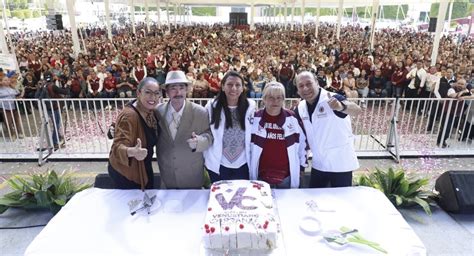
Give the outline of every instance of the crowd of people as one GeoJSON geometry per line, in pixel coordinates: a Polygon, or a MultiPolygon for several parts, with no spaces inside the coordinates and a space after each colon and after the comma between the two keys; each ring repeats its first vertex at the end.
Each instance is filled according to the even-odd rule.
{"type": "Polygon", "coordinates": [[[319,86],[314,75],[306,70],[296,76],[297,92],[302,98],[295,112],[284,108],[285,97],[285,86],[278,82],[271,82],[263,88],[262,95],[265,107],[257,111],[255,101],[247,98],[244,87],[245,79],[241,74],[235,71],[227,72],[221,82],[221,89],[215,97],[209,100],[205,107],[186,100],[188,89],[192,84],[182,70],[168,72],[163,88],[169,98],[168,102],[159,104],[161,93],[158,81],[153,78],[145,78],[139,84],[137,90],[137,98],[126,105],[118,117],[109,162],[108,171],[118,189],[141,189],[157,187],[172,189],[197,189],[203,187],[204,167],[211,182],[240,179],[264,180],[275,188],[299,188],[301,174],[308,165],[307,158],[307,148],[311,149],[313,153],[310,188],[352,186],[352,171],[359,167],[352,142],[353,138],[350,115],[359,115],[361,108],[341,95],[327,91],[319,86]],[[162,184],[153,184],[153,169],[151,164],[155,146],[162,184]],[[347,161],[339,161],[340,155],[346,155],[347,161]]]}
{"type": "MultiPolygon", "coordinates": [[[[426,32],[418,32],[407,29],[382,29],[376,32],[374,49],[369,48],[369,31],[363,27],[348,25],[341,28],[340,40],[336,40],[335,25],[325,24],[319,26],[319,36],[315,38],[313,26],[306,26],[304,32],[300,30],[285,30],[275,25],[258,25],[254,31],[244,27],[237,29],[223,24],[182,26],[168,30],[165,26],[159,28],[153,25],[147,32],[144,24],[139,24],[134,35],[131,27],[115,28],[112,41],[107,39],[106,30],[98,27],[79,30],[83,50],[76,58],[73,54],[71,35],[68,31],[54,32],[30,32],[26,34],[16,34],[9,38],[17,56],[21,73],[9,72],[0,72],[1,85],[0,92],[2,98],[37,98],[39,89],[46,77],[51,77],[51,83],[55,88],[49,97],[90,98],[132,98],[136,96],[138,84],[147,77],[154,77],[160,84],[164,84],[167,73],[171,71],[182,70],[190,82],[186,97],[195,98],[213,98],[222,90],[221,81],[228,71],[238,72],[244,79],[244,92],[248,98],[260,98],[266,84],[277,81],[283,84],[287,98],[298,97],[294,76],[304,71],[308,71],[316,75],[317,81],[322,88],[352,98],[380,97],[435,98],[448,98],[448,89],[457,87],[457,82],[465,83],[470,95],[474,81],[474,41],[471,37],[445,36],[441,38],[438,57],[434,66],[430,66],[433,35],[426,32]],[[15,90],[8,92],[7,86],[15,90]]],[[[13,106],[2,106],[5,111],[16,111],[13,106]]]]}

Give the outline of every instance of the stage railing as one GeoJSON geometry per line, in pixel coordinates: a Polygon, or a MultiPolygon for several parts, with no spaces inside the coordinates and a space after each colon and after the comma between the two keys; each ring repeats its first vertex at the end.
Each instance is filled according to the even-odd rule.
{"type": "MultiPolygon", "coordinates": [[[[0,130],[0,159],[36,158],[93,159],[107,159],[112,142],[107,136],[107,131],[129,99],[119,99],[44,99],[40,101],[36,99],[0,99],[0,111],[3,120],[0,130]],[[54,143],[53,137],[59,138],[54,143]]],[[[362,107],[363,113],[355,117],[351,117],[355,149],[359,157],[391,156],[397,160],[402,156],[459,155],[474,155],[474,146],[472,145],[474,100],[461,101],[453,99],[405,99],[385,98],[381,99],[367,98],[365,99],[350,99],[362,107]]],[[[298,105],[299,99],[287,99],[285,107],[293,109],[298,105]]],[[[205,105],[209,99],[189,99],[197,104],[205,105]]],[[[263,107],[262,99],[256,99],[259,108],[263,107]]]]}

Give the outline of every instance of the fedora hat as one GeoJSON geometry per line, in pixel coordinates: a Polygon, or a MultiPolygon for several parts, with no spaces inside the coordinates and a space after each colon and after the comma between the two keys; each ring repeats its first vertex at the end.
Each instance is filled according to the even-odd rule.
{"type": "Polygon", "coordinates": [[[184,84],[188,85],[192,83],[186,78],[186,77],[185,73],[182,71],[177,70],[179,71],[169,71],[167,74],[165,82],[165,88],[167,85],[174,84],[184,84]]]}

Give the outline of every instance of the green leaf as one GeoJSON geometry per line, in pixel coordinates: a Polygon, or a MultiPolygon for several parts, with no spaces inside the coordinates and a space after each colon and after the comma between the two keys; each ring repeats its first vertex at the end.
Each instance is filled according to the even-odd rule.
{"type": "Polygon", "coordinates": [[[398,206],[402,205],[403,201],[402,197],[398,195],[394,195],[395,197],[396,206],[398,206]]]}
{"type": "Polygon", "coordinates": [[[35,193],[35,197],[39,206],[47,206],[51,201],[48,197],[47,192],[43,191],[38,191],[35,193]]]}
{"type": "Polygon", "coordinates": [[[45,173],[34,173],[23,176],[15,175],[6,180],[7,183],[13,191],[0,197],[0,214],[4,212],[8,207],[17,207],[27,209],[43,208],[48,209],[54,213],[58,212],[74,194],[85,189],[90,188],[93,184],[80,184],[75,182],[73,173],[64,171],[59,175],[53,170],[49,170],[45,173]]]}
{"type": "Polygon", "coordinates": [[[430,207],[430,205],[424,200],[417,197],[416,197],[412,199],[414,200],[412,201],[414,201],[423,208],[425,212],[429,215],[433,214],[432,213],[430,207]]]}
{"type": "Polygon", "coordinates": [[[394,206],[399,207],[408,207],[417,204],[422,206],[429,215],[431,213],[427,207],[438,196],[430,191],[422,189],[429,183],[429,179],[425,178],[415,179],[408,177],[403,169],[394,170],[393,168],[390,168],[386,171],[376,168],[369,173],[360,175],[357,180],[358,185],[365,186],[369,186],[379,190],[384,193],[394,206]]]}
{"type": "Polygon", "coordinates": [[[0,205],[9,206],[21,206],[22,204],[22,202],[18,200],[11,199],[5,198],[0,198],[0,205]]]}
{"type": "Polygon", "coordinates": [[[5,182],[7,182],[7,183],[12,189],[22,191],[23,186],[19,183],[16,182],[15,176],[14,176],[5,182]]]}
{"type": "Polygon", "coordinates": [[[61,195],[61,196],[53,200],[56,204],[60,206],[64,206],[66,203],[68,198],[64,195],[61,195]]]}
{"type": "Polygon", "coordinates": [[[8,206],[0,204],[0,214],[4,213],[8,208],[11,208],[8,206]]]}

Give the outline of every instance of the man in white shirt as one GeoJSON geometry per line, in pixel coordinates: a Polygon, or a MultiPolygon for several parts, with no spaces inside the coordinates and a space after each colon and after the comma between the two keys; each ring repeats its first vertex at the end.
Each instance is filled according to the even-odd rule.
{"type": "Polygon", "coordinates": [[[330,93],[319,86],[316,79],[312,73],[305,71],[296,76],[296,82],[298,93],[303,99],[299,104],[296,110],[296,114],[303,124],[307,137],[308,144],[313,154],[310,187],[315,188],[328,187],[343,187],[352,185],[352,171],[358,168],[359,164],[354,149],[354,136],[353,138],[350,116],[361,114],[361,108],[356,104],[347,100],[344,96],[338,94],[330,93]]]}
{"type": "Polygon", "coordinates": [[[420,97],[422,92],[425,88],[424,89],[426,82],[427,77],[427,73],[426,71],[423,67],[423,62],[419,59],[416,64],[416,68],[413,68],[407,75],[407,79],[411,79],[410,83],[409,83],[407,92],[406,93],[407,98],[416,98],[420,97]]]}

